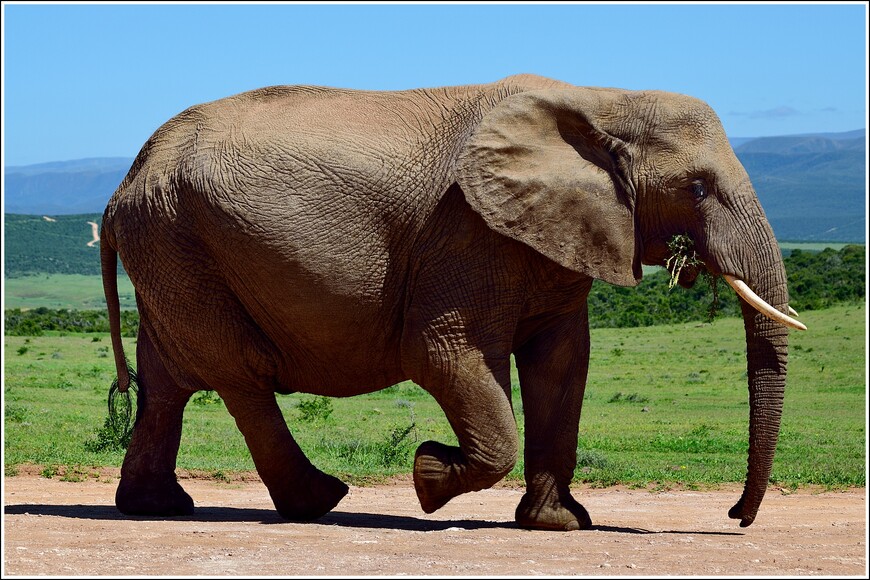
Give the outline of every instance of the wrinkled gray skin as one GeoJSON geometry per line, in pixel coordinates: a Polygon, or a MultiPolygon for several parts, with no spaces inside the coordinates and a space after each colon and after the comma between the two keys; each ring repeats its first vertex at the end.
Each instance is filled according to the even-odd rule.
{"type": "MultiPolygon", "coordinates": [[[[275,393],[300,392],[343,397],[374,391],[410,378],[434,396],[457,433],[459,448],[427,440],[416,451],[413,480],[423,510],[430,514],[461,493],[488,488],[506,475],[517,461],[518,436],[510,400],[509,358],[516,355],[525,417],[525,493],[515,513],[521,527],[565,530],[589,528],[590,516],[568,491],[576,461],[578,426],[589,361],[587,297],[594,278],[629,287],[642,278],[641,264],[663,264],[671,236],[688,233],[711,271],[740,277],[770,304],[784,312],[789,297],[780,252],[747,175],[733,153],[715,113],[702,101],[676,94],[579,87],[525,74],[491,84],[396,92],[370,92],[299,86],[265,88],[190,108],[166,123],[147,141],[104,213],[101,242],[105,281],[121,387],[129,381],[118,336],[118,305],[114,266],[119,254],[135,288],[141,321],[136,355],[140,382],[139,413],[115,500],[124,514],[191,514],[194,505],[174,476],[184,406],[196,390],[217,390],[244,435],[257,469],[282,517],[310,521],[330,511],[348,491],[343,482],[314,468],[295,443],[276,404],[275,393]]],[[[753,522],[767,485],[779,429],[786,375],[787,330],[744,305],[750,400],[750,442],[745,492],[729,514],[744,526],[753,522]]],[[[697,272],[689,272],[680,282],[689,286],[697,272]]]]}

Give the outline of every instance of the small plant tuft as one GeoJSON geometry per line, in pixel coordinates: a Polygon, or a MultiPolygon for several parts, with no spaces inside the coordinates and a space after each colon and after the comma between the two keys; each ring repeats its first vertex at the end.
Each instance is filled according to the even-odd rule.
{"type": "Polygon", "coordinates": [[[67,468],[61,478],[61,481],[68,482],[79,482],[87,480],[87,475],[85,471],[79,466],[75,466],[71,468],[67,468]]]}
{"type": "Polygon", "coordinates": [[[605,455],[600,451],[593,449],[578,448],[576,453],[577,461],[577,466],[581,468],[588,468],[583,472],[587,473],[593,469],[602,469],[608,466],[608,461],[605,455]]]}
{"type": "Polygon", "coordinates": [[[193,398],[192,402],[197,405],[205,406],[210,405],[218,405],[222,404],[222,400],[218,394],[215,391],[207,390],[199,393],[193,398]]]}
{"type": "Polygon", "coordinates": [[[315,398],[300,401],[297,407],[299,414],[299,419],[304,422],[314,422],[320,420],[325,420],[333,413],[333,405],[332,400],[327,397],[313,397],[315,398]]]}
{"type": "Polygon", "coordinates": [[[641,396],[637,393],[633,393],[629,395],[625,395],[625,394],[621,392],[616,392],[608,401],[608,403],[626,402],[629,403],[645,403],[649,401],[648,397],[641,396]]]}
{"type": "Polygon", "coordinates": [[[686,378],[686,383],[703,383],[704,379],[699,372],[690,372],[686,378]]]}
{"type": "Polygon", "coordinates": [[[54,476],[58,474],[58,470],[57,466],[51,465],[44,467],[40,473],[42,477],[50,479],[54,477],[54,476]]]}
{"type": "Polygon", "coordinates": [[[383,466],[388,467],[402,464],[405,460],[410,450],[416,442],[416,423],[412,422],[407,427],[397,426],[392,429],[384,440],[375,444],[377,454],[383,466]],[[413,431],[415,435],[412,440],[409,436],[413,431]]]}
{"type": "Polygon", "coordinates": [[[106,416],[103,426],[94,433],[95,439],[89,440],[85,442],[84,446],[87,451],[97,453],[123,450],[127,448],[132,437],[132,429],[128,432],[118,431],[116,423],[106,416]]]}
{"type": "Polygon", "coordinates": [[[232,479],[227,474],[220,470],[216,470],[211,473],[211,478],[217,481],[227,483],[231,483],[232,479]]]}
{"type": "Polygon", "coordinates": [[[4,418],[8,421],[19,423],[24,423],[28,417],[28,413],[26,408],[15,405],[6,404],[4,411],[4,418]]]}

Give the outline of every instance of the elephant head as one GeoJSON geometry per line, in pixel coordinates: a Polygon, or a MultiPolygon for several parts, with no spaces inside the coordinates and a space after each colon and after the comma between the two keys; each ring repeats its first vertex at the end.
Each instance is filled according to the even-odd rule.
{"type": "MultiPolygon", "coordinates": [[[[746,527],[753,522],[768,483],[778,436],[786,378],[788,327],[805,328],[788,315],[788,290],[780,250],[744,168],[737,159],[713,110],[701,101],[686,96],[655,91],[578,88],[530,90],[505,99],[487,113],[466,142],[457,162],[457,180],[471,205],[495,231],[522,242],[570,270],[618,285],[635,285],[642,276],[641,263],[663,265],[668,255],[668,241],[676,235],[689,235],[707,270],[723,277],[739,291],[745,324],[750,405],[748,468],[743,496],[728,514],[746,527]]],[[[689,269],[680,274],[680,284],[690,286],[699,272],[689,269]]]]}

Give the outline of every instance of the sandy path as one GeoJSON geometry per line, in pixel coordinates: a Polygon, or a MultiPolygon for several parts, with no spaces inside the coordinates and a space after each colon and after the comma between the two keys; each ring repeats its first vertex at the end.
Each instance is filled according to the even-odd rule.
{"type": "Polygon", "coordinates": [[[335,510],[314,524],[286,523],[276,515],[267,492],[259,481],[228,483],[200,480],[181,481],[198,505],[194,517],[155,519],[121,516],[113,506],[115,478],[72,483],[30,475],[5,478],[5,574],[26,575],[451,575],[786,575],[867,576],[866,490],[820,493],[805,491],[789,494],[771,488],[755,524],[743,530],[725,514],[740,493],[738,488],[712,492],[683,491],[658,493],[620,488],[576,490],[596,523],[593,530],[569,533],[531,532],[515,528],[512,515],[522,491],[505,486],[459,497],[433,515],[422,514],[409,480],[379,487],[354,488],[335,510]]]}
{"type": "Polygon", "coordinates": [[[94,247],[96,243],[100,242],[99,235],[98,224],[91,221],[86,222],[92,227],[92,235],[93,239],[85,245],[89,247],[94,247]]]}

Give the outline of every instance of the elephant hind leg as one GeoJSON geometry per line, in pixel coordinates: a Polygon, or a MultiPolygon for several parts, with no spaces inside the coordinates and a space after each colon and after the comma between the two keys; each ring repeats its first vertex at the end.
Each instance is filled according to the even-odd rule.
{"type": "Polygon", "coordinates": [[[245,439],[258,473],[266,486],[277,510],[282,517],[294,521],[312,521],[331,511],[348,492],[348,487],[340,480],[317,469],[308,459],[293,438],[283,417],[272,390],[259,389],[255,392],[229,388],[226,393],[220,393],[229,411],[245,439]]]}
{"type": "Polygon", "coordinates": [[[137,343],[137,360],[139,387],[138,404],[138,414],[131,441],[127,449],[115,498],[117,508],[123,513],[129,515],[171,516],[192,514],[194,510],[193,501],[177,482],[175,475],[175,465],[181,437],[183,410],[193,391],[181,389],[167,371],[155,348],[146,326],[143,320],[137,343]]]}

